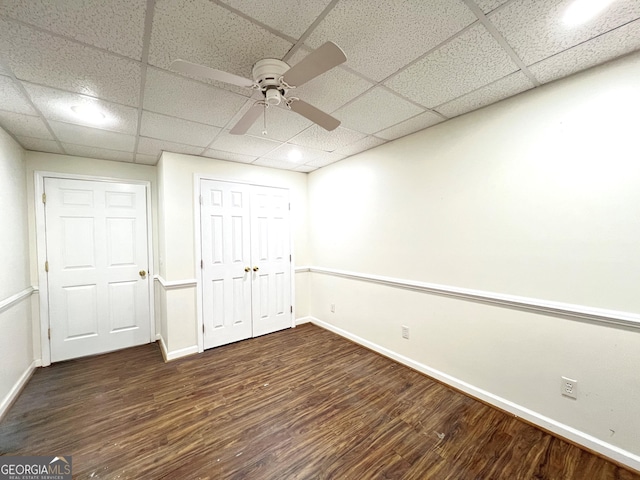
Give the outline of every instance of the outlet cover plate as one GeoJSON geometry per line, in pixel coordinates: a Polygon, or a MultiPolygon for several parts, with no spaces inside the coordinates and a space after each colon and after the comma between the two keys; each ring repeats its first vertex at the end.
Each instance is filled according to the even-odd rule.
{"type": "Polygon", "coordinates": [[[577,400],[577,380],[571,379],[567,377],[561,376],[561,395],[572,398],[577,400]]]}
{"type": "Polygon", "coordinates": [[[402,338],[407,339],[408,341],[409,337],[409,327],[403,325],[402,328],[402,338]]]}

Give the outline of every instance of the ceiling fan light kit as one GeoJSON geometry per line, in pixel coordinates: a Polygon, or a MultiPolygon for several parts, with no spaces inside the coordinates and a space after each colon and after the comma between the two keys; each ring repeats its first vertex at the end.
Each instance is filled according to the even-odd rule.
{"type": "Polygon", "coordinates": [[[252,70],[253,81],[230,73],[178,59],[170,66],[176,71],[198,77],[208,78],[237,86],[261,91],[265,99],[255,102],[230,131],[231,134],[244,135],[267,107],[283,104],[288,108],[325,129],[330,131],[340,126],[340,121],[310,104],[296,97],[287,97],[288,92],[346,61],[346,57],[343,51],[335,44],[330,41],[315,50],[293,67],[278,59],[262,59],[255,63],[252,70]]]}

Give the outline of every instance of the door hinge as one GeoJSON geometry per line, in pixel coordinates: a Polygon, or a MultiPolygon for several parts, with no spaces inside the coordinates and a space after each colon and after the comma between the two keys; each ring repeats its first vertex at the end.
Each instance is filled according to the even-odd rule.
{"type": "Polygon", "coordinates": [[[205,326],[203,323],[202,327],[203,335],[205,332],[205,326]]]}
{"type": "Polygon", "coordinates": [[[46,203],[46,193],[42,193],[42,201],[45,205],[46,203]]]}
{"type": "Polygon", "coordinates": [[[290,262],[292,262],[292,255],[290,255],[290,262]]]}
{"type": "Polygon", "coordinates": [[[205,268],[204,267],[204,263],[202,259],[201,261],[201,269],[205,268]]]}
{"type": "Polygon", "coordinates": [[[49,327],[48,332],[48,338],[50,341],[51,337],[51,330],[49,327]]]}
{"type": "Polygon", "coordinates": [[[49,268],[48,261],[45,261],[45,272],[47,272],[48,274],[49,268]]]}
{"type": "Polygon", "coordinates": [[[293,313],[293,306],[290,307],[290,312],[293,313]]]}
{"type": "Polygon", "coordinates": [[[202,195],[199,195],[199,201],[202,206],[203,204],[203,199],[202,195]]]}

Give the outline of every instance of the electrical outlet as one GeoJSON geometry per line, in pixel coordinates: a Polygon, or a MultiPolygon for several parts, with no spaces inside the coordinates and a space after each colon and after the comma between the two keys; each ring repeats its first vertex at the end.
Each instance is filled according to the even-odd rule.
{"type": "Polygon", "coordinates": [[[409,339],[409,327],[403,325],[402,328],[402,338],[407,339],[409,339]]]}
{"type": "Polygon", "coordinates": [[[570,398],[577,399],[577,380],[572,379],[563,376],[561,379],[561,394],[570,398]]]}
{"type": "Polygon", "coordinates": [[[335,304],[332,304],[331,303],[330,308],[331,313],[335,313],[335,304]]]}

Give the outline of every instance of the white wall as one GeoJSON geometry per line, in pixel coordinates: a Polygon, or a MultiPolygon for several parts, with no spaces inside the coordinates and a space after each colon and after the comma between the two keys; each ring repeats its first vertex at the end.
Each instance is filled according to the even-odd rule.
{"type": "Polygon", "coordinates": [[[0,128],[0,322],[0,418],[4,413],[34,369],[31,327],[31,286],[29,277],[27,216],[26,203],[26,173],[24,151],[5,131],[0,128]]]}
{"type": "MultiPolygon", "coordinates": [[[[600,307],[640,320],[640,150],[637,142],[640,105],[640,55],[636,55],[538,89],[387,144],[315,172],[309,175],[310,259],[313,266],[355,272],[562,303],[584,310],[600,307]]],[[[424,293],[312,272],[310,314],[331,328],[442,375],[444,380],[480,394],[488,393],[485,399],[520,412],[530,411],[529,419],[640,469],[640,332],[637,328],[574,320],[424,293]],[[577,401],[560,396],[560,375],[578,379],[579,397],[577,401]],[[410,326],[410,340],[401,339],[401,325],[410,326]],[[333,302],[337,313],[329,313],[333,302]]]]}
{"type": "MultiPolygon", "coordinates": [[[[151,185],[152,211],[152,235],[153,239],[154,261],[153,272],[158,271],[158,266],[155,253],[157,250],[157,214],[158,210],[156,176],[156,167],[151,166],[63,155],[26,151],[26,197],[24,201],[27,206],[27,213],[29,230],[28,245],[29,249],[30,275],[32,285],[37,286],[39,282],[38,275],[36,231],[36,220],[34,198],[35,185],[34,178],[36,172],[46,172],[128,180],[140,180],[149,181],[151,185]]],[[[37,305],[33,312],[34,352],[37,359],[41,359],[40,338],[40,322],[37,305]]],[[[34,298],[39,301],[37,294],[34,298]]]]}
{"type": "MultiPolygon", "coordinates": [[[[213,159],[165,152],[158,166],[158,176],[160,187],[160,209],[162,213],[159,232],[160,271],[164,282],[183,282],[187,284],[198,277],[200,258],[196,251],[195,231],[194,186],[194,175],[201,174],[214,179],[288,188],[290,192],[291,206],[291,219],[295,264],[302,265],[308,263],[307,220],[307,175],[299,173],[213,159]]],[[[197,345],[197,329],[196,288],[194,284],[179,288],[165,289],[161,317],[165,323],[161,327],[168,352],[171,356],[192,353],[197,345]]],[[[307,310],[307,291],[302,283],[296,290],[297,309],[305,315],[307,310]]]]}

